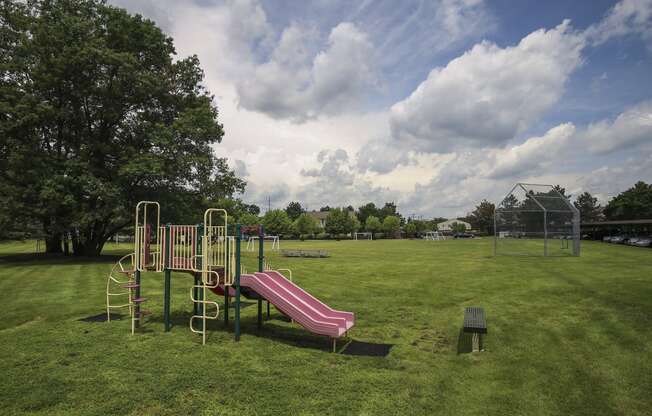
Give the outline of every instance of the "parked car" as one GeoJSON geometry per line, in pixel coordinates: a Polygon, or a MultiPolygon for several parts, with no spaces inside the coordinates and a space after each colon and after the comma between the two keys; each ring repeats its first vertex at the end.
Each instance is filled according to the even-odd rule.
{"type": "Polygon", "coordinates": [[[637,246],[638,247],[651,247],[652,245],[652,237],[642,237],[644,238],[639,238],[633,245],[637,246]]]}
{"type": "Polygon", "coordinates": [[[635,243],[641,238],[639,237],[630,237],[625,240],[625,244],[630,245],[635,245],[635,243]]]}
{"type": "Polygon", "coordinates": [[[618,244],[622,244],[624,243],[625,237],[623,236],[612,236],[609,242],[612,243],[618,244]]]}
{"type": "Polygon", "coordinates": [[[459,232],[454,234],[454,238],[474,238],[474,234],[470,233],[463,232],[459,232]]]}
{"type": "Polygon", "coordinates": [[[612,237],[610,236],[607,236],[603,237],[602,241],[605,242],[610,242],[610,241],[612,237]]]}

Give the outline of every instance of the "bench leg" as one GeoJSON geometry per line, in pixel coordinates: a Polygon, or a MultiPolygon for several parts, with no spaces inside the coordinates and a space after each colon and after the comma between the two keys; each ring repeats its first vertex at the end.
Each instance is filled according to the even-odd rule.
{"type": "Polygon", "coordinates": [[[473,333],[472,338],[472,351],[475,352],[479,352],[480,350],[480,345],[479,347],[480,341],[480,334],[476,333],[473,333]]]}

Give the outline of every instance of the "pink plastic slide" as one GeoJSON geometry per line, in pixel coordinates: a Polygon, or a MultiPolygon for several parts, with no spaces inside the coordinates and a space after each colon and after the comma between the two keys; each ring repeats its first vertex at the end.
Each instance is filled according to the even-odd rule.
{"type": "MultiPolygon", "coordinates": [[[[240,276],[240,286],[250,288],[266,299],[279,310],[311,332],[335,338],[343,336],[354,324],[355,318],[353,313],[334,310],[317,299],[287,279],[277,271],[266,271],[262,273],[246,274],[240,276]]],[[[230,288],[229,294],[233,295],[234,291],[230,288]]]]}

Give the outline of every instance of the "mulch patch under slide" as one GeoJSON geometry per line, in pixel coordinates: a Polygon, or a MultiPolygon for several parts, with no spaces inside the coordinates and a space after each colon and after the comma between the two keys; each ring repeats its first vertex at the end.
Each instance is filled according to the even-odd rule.
{"type": "Polygon", "coordinates": [[[341,353],[345,355],[364,356],[386,357],[389,353],[394,344],[368,343],[369,342],[356,341],[354,340],[347,344],[347,345],[341,353]]]}

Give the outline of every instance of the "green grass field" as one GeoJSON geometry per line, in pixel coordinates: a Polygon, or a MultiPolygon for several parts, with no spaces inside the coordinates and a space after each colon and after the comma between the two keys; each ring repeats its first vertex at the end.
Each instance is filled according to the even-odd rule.
{"type": "MultiPolygon", "coordinates": [[[[330,353],[330,342],[281,319],[275,310],[260,332],[256,328],[256,306],[243,308],[243,335],[240,344],[233,341],[232,325],[227,331],[221,322],[212,322],[206,346],[189,329],[191,277],[173,274],[172,332],[162,331],[162,274],[146,273],[142,281],[152,315],[140,334],[130,336],[128,320],[88,323],[78,319],[104,312],[106,276],[116,256],[130,249],[108,245],[104,258],[88,260],[31,255],[35,243],[0,243],[0,414],[121,415],[257,414],[282,415],[374,414],[457,415],[647,415],[652,405],[652,250],[596,243],[583,243],[581,258],[491,257],[491,239],[454,241],[411,241],[281,242],[283,248],[322,248],[333,255],[326,259],[283,258],[269,252],[272,264],[293,269],[294,281],[334,308],[356,312],[356,326],[350,335],[354,341],[394,344],[388,357],[365,357],[330,353]],[[466,341],[459,339],[464,306],[484,306],[489,326],[484,353],[466,353],[466,341]]],[[[247,258],[251,270],[255,259],[247,258]]]]}

